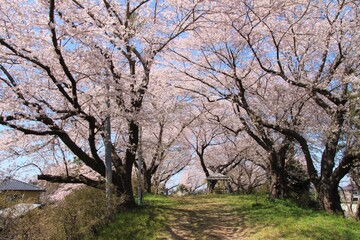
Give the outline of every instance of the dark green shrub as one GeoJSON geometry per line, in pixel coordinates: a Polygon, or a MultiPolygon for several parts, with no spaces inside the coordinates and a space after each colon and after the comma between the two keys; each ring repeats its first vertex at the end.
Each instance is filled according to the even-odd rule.
{"type": "Polygon", "coordinates": [[[314,207],[315,209],[316,202],[311,194],[310,189],[310,181],[306,172],[302,165],[298,161],[291,160],[286,163],[286,170],[285,174],[286,178],[286,188],[285,197],[294,200],[299,206],[304,207],[314,207]]]}

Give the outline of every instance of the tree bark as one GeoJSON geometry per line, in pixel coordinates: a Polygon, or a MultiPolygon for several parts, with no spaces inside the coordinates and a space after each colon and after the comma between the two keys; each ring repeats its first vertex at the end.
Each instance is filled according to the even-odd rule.
{"type": "Polygon", "coordinates": [[[275,151],[271,152],[269,161],[270,163],[270,196],[273,200],[274,199],[284,198],[285,188],[286,188],[285,169],[285,165],[286,151],[285,146],[281,149],[284,150],[279,153],[275,151]]]}
{"type": "Polygon", "coordinates": [[[151,181],[152,175],[150,171],[144,171],[144,189],[146,193],[152,193],[152,183],[151,181]]]}
{"type": "Polygon", "coordinates": [[[341,206],[340,196],[339,193],[338,188],[338,184],[332,183],[327,184],[323,183],[322,184],[319,190],[319,195],[318,199],[321,204],[323,209],[328,212],[344,214],[344,212],[341,206]]]}
{"type": "Polygon", "coordinates": [[[214,193],[213,192],[218,181],[216,180],[208,180],[208,190],[210,193],[214,193]]]}
{"type": "Polygon", "coordinates": [[[136,155],[139,139],[139,126],[132,120],[130,120],[128,124],[129,132],[129,146],[126,151],[125,158],[125,164],[123,170],[123,174],[121,174],[124,192],[123,193],[125,200],[124,205],[129,208],[133,208],[137,206],[135,202],[135,199],[133,194],[132,183],[132,172],[135,160],[136,160],[136,155]]]}
{"type": "Polygon", "coordinates": [[[284,198],[284,197],[286,190],[286,186],[285,161],[289,154],[291,154],[289,150],[290,142],[288,139],[285,139],[280,148],[281,149],[272,149],[270,153],[269,159],[270,165],[270,197],[273,199],[280,198],[284,198]]]}

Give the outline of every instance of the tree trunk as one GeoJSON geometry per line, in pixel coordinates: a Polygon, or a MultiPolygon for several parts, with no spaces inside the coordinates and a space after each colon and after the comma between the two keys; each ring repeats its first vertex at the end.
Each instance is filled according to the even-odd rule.
{"type": "Polygon", "coordinates": [[[124,201],[122,205],[127,208],[134,208],[137,206],[133,193],[132,183],[131,178],[132,180],[132,175],[131,173],[127,173],[123,175],[122,174],[124,192],[120,193],[124,198],[124,201]]]}
{"type": "Polygon", "coordinates": [[[230,182],[228,181],[225,183],[227,187],[228,193],[234,193],[234,191],[232,187],[230,182]]]}
{"type": "Polygon", "coordinates": [[[148,171],[144,171],[144,189],[146,193],[152,193],[152,184],[151,180],[152,176],[150,172],[148,171]]]}
{"type": "Polygon", "coordinates": [[[217,180],[208,180],[208,191],[211,193],[213,193],[216,183],[217,185],[217,180]]]}
{"type": "Polygon", "coordinates": [[[272,199],[276,199],[283,198],[284,196],[286,184],[285,183],[285,157],[281,156],[277,153],[273,152],[270,157],[270,196],[272,199]]]}
{"type": "Polygon", "coordinates": [[[319,191],[319,201],[325,211],[333,213],[339,213],[343,215],[345,213],[344,212],[341,206],[340,196],[338,190],[338,184],[322,184],[319,191]]]}
{"type": "Polygon", "coordinates": [[[131,120],[128,125],[129,129],[129,141],[130,147],[127,148],[125,156],[125,161],[124,172],[121,174],[122,178],[124,191],[123,196],[124,194],[125,200],[124,205],[129,208],[133,208],[137,206],[135,202],[135,197],[134,199],[132,184],[132,175],[133,167],[135,162],[137,149],[139,140],[139,127],[135,122],[131,120]]]}

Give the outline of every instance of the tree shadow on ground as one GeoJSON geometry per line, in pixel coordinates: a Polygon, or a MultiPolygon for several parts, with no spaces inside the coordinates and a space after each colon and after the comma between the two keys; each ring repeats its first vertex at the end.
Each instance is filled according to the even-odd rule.
{"type": "Polygon", "coordinates": [[[191,198],[190,197],[184,199],[181,204],[175,207],[164,207],[166,211],[172,212],[172,215],[165,227],[165,231],[159,239],[173,239],[177,240],[188,239],[211,239],[215,240],[232,239],[242,239],[248,235],[251,228],[245,225],[245,222],[242,214],[236,209],[230,207],[220,201],[214,202],[214,199],[209,201],[203,198],[199,199],[191,198]]]}
{"type": "Polygon", "coordinates": [[[359,239],[360,232],[358,223],[321,212],[308,209],[302,209],[287,201],[267,201],[265,197],[227,195],[197,195],[179,198],[175,197],[168,198],[163,196],[158,197],[154,196],[148,197],[144,206],[118,214],[115,220],[102,231],[98,239],[131,240],[172,239],[176,240],[201,239],[217,240],[222,239],[266,239],[270,240],[285,239],[359,239]]]}

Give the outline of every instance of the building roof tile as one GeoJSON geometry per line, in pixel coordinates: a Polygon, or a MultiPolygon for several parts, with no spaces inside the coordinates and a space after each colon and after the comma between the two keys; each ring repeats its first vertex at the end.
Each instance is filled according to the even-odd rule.
{"type": "Polygon", "coordinates": [[[20,181],[15,179],[7,178],[0,183],[0,191],[46,191],[42,188],[41,188],[38,186],[20,181]]]}

